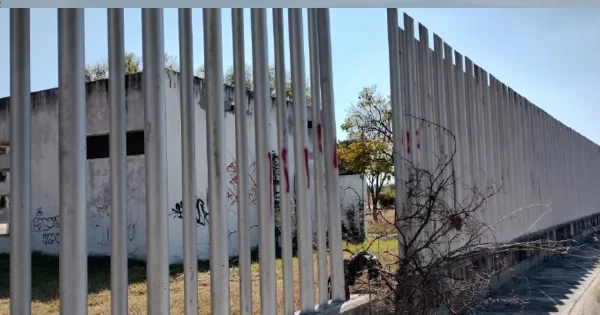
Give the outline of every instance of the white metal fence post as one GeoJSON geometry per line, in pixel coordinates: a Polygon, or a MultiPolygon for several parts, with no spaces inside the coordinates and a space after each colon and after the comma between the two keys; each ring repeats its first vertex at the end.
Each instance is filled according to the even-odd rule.
{"type": "Polygon", "coordinates": [[[111,314],[116,315],[128,313],[128,261],[127,238],[127,175],[126,148],[127,114],[125,96],[124,19],[124,9],[107,9],[109,70],[110,135],[109,139],[110,144],[111,204],[111,221],[110,225],[111,233],[111,314]]]}
{"type": "Polygon", "coordinates": [[[31,216],[31,133],[30,40],[30,9],[10,9],[10,16],[10,141],[11,150],[10,157],[10,169],[11,175],[10,184],[11,208],[10,221],[11,244],[10,257],[10,313],[16,315],[31,315],[31,230],[30,226],[31,216]]]}
{"type": "Polygon", "coordinates": [[[286,83],[285,58],[284,24],[283,19],[283,9],[279,8],[273,8],[273,28],[275,52],[274,56],[275,62],[275,82],[277,117],[277,139],[278,143],[280,168],[279,178],[284,180],[281,191],[280,213],[281,223],[281,229],[280,244],[282,253],[283,293],[284,314],[292,314],[295,312],[294,305],[293,269],[292,234],[292,221],[290,183],[288,167],[288,133],[293,131],[287,129],[287,106],[286,83]]]}
{"type": "Polygon", "coordinates": [[[318,277],[318,296],[319,306],[326,306],[329,300],[328,291],[328,285],[326,225],[326,210],[327,208],[325,190],[324,165],[324,160],[323,150],[321,91],[319,77],[320,73],[319,62],[318,31],[317,11],[313,8],[308,8],[308,15],[309,47],[310,63],[310,90],[312,114],[311,117],[312,122],[314,175],[315,181],[314,185],[315,199],[315,211],[317,227],[317,255],[318,277]]]}
{"type": "Polygon", "coordinates": [[[319,58],[320,66],[321,97],[323,112],[323,118],[324,146],[327,200],[328,210],[328,226],[330,253],[330,263],[332,294],[332,300],[337,302],[346,300],[344,286],[345,281],[344,274],[341,229],[341,214],[338,181],[338,165],[337,144],[335,114],[335,102],[334,102],[331,42],[329,9],[317,9],[319,58]],[[327,156],[330,157],[331,164],[327,167],[327,156]]]}
{"type": "MultiPolygon", "coordinates": [[[[294,155],[297,185],[296,195],[296,212],[298,220],[298,250],[300,290],[300,311],[305,312],[314,312],[314,277],[313,254],[312,213],[308,201],[308,193],[310,188],[309,161],[309,153],[306,139],[307,135],[305,81],[305,70],[303,37],[302,9],[288,9],[290,54],[291,66],[294,131],[293,135],[294,139],[294,155]]],[[[336,182],[335,188],[339,187],[336,182]]]]}
{"type": "Polygon", "coordinates": [[[258,193],[259,231],[259,242],[260,254],[259,258],[260,268],[260,285],[261,315],[275,315],[277,311],[277,295],[275,262],[274,215],[274,207],[271,195],[273,187],[270,178],[272,173],[270,143],[269,122],[271,101],[269,90],[268,50],[266,9],[252,8],[251,13],[253,71],[255,97],[254,102],[256,154],[256,166],[258,193]]]}
{"type": "Polygon", "coordinates": [[[143,85],[145,128],[146,209],[147,249],[147,262],[148,314],[157,315],[170,314],[170,294],[168,248],[168,219],[166,210],[168,206],[167,194],[166,131],[166,109],[164,48],[163,9],[142,9],[143,76],[143,85]]]}
{"type": "Polygon", "coordinates": [[[196,163],[195,146],[196,142],[195,135],[195,107],[194,90],[192,9],[186,8],[178,9],[179,27],[180,76],[181,131],[182,159],[182,187],[183,225],[184,277],[184,311],[186,315],[198,314],[198,300],[197,237],[196,215],[194,205],[196,201],[196,163]]]}
{"type": "Polygon", "coordinates": [[[211,221],[209,226],[210,238],[211,303],[211,314],[230,314],[230,298],[228,249],[227,234],[228,230],[226,201],[225,158],[225,116],[223,108],[224,101],[223,84],[223,73],[221,9],[211,9],[203,8],[204,34],[204,54],[206,69],[207,123],[206,127],[207,143],[209,194],[208,201],[211,212],[211,221]]]}
{"type": "MultiPolygon", "coordinates": [[[[387,8],[387,21],[388,41],[390,72],[390,79],[393,143],[394,180],[395,184],[395,195],[396,193],[395,204],[396,209],[395,224],[397,229],[401,228],[399,218],[401,218],[404,205],[404,171],[402,159],[404,155],[402,147],[403,129],[403,108],[401,90],[401,82],[400,51],[401,44],[399,36],[398,15],[398,10],[395,8],[387,8]]],[[[398,233],[398,254],[401,259],[403,254],[402,247],[403,239],[401,233],[398,233]]]]}
{"type": "Polygon", "coordinates": [[[246,98],[245,66],[244,21],[244,13],[242,8],[232,8],[232,28],[234,73],[236,74],[234,78],[235,93],[234,100],[234,106],[236,122],[236,152],[238,200],[238,222],[239,256],[240,298],[240,315],[250,315],[252,311],[252,281],[251,258],[249,223],[249,208],[248,151],[248,124],[246,98]]]}
{"type": "Polygon", "coordinates": [[[85,40],[84,9],[58,9],[58,26],[59,58],[58,62],[59,74],[59,151],[60,197],[59,201],[61,228],[60,257],[59,267],[60,307],[62,315],[80,314],[84,315],[88,312],[87,298],[87,236],[86,219],[87,213],[86,190],[87,186],[86,165],[86,103],[84,46],[85,40]]]}

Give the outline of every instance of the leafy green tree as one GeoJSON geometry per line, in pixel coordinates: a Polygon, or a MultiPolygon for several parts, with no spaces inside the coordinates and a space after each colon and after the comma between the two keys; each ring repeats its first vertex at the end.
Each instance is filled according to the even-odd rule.
{"type": "MultiPolygon", "coordinates": [[[[109,69],[107,60],[102,60],[90,65],[86,65],[85,71],[86,82],[107,79],[109,75],[109,69]]],[[[142,71],[142,59],[138,56],[131,52],[125,52],[125,75],[138,73],[142,71]]],[[[176,57],[165,52],[165,67],[170,70],[179,71],[179,65],[177,57],[176,57]]]]}
{"type": "MultiPolygon", "coordinates": [[[[107,79],[109,75],[108,62],[103,60],[91,65],[86,65],[85,71],[86,81],[93,81],[107,79]]],[[[141,58],[131,52],[126,52],[125,57],[125,75],[141,72],[143,67],[141,58]]],[[[165,52],[165,68],[174,71],[180,71],[178,58],[165,52]]],[[[253,79],[253,68],[249,65],[245,65],[245,88],[252,91],[254,86],[253,79]]],[[[276,96],[275,72],[275,68],[273,64],[269,68],[269,85],[271,96],[276,96]]],[[[229,67],[224,75],[224,83],[234,87],[235,77],[233,67],[229,67]]],[[[286,75],[285,94],[287,99],[291,99],[292,94],[291,76],[289,72],[286,75]]],[[[195,70],[195,76],[205,78],[205,66],[202,65],[195,70]]],[[[305,92],[308,106],[310,106],[310,88],[308,85],[305,92]]]]}
{"type": "Polygon", "coordinates": [[[340,162],[340,174],[351,173],[365,173],[368,193],[371,200],[370,204],[375,222],[379,219],[379,213],[378,206],[383,187],[391,178],[393,171],[391,117],[391,107],[390,100],[377,92],[376,86],[364,88],[360,91],[357,102],[351,106],[341,127],[348,135],[348,140],[342,141],[338,144],[338,151],[340,162]]]}

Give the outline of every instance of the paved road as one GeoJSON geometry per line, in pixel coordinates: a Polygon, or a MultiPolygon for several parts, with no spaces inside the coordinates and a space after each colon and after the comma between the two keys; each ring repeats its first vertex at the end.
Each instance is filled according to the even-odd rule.
{"type": "Polygon", "coordinates": [[[600,314],[598,300],[600,296],[597,291],[600,286],[600,242],[589,237],[586,244],[578,251],[567,256],[556,257],[524,276],[518,278],[504,290],[493,297],[494,301],[483,309],[474,312],[474,314],[488,315],[513,314],[541,315],[554,314],[570,314],[575,315],[590,314],[600,314]],[[588,310],[582,311],[586,307],[582,307],[582,303],[586,304],[588,310]]]}

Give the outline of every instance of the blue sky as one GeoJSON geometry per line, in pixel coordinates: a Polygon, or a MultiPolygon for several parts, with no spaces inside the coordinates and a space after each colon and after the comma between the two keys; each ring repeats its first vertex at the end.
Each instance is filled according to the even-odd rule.
{"type": "MultiPolygon", "coordinates": [[[[600,143],[600,128],[596,121],[600,114],[600,77],[596,74],[600,66],[600,59],[595,56],[600,49],[600,9],[457,9],[401,9],[399,24],[402,25],[402,12],[406,12],[441,37],[452,46],[535,104],[596,143],[600,143]]],[[[342,123],[349,105],[353,102],[362,87],[377,84],[382,93],[389,94],[389,72],[385,9],[331,9],[331,21],[336,119],[338,125],[342,123]]],[[[31,65],[32,73],[32,91],[57,87],[57,26],[55,9],[32,9],[31,65]]],[[[86,62],[90,63],[107,58],[106,9],[86,9],[86,62]]],[[[0,98],[9,95],[9,9],[0,9],[0,43],[5,43],[0,50],[0,98]]],[[[126,26],[125,49],[141,56],[141,13],[139,9],[125,9],[126,26]]],[[[178,55],[177,9],[165,9],[165,50],[172,55],[178,55]]],[[[202,9],[194,9],[194,57],[196,66],[202,65],[203,59],[202,9]]],[[[227,69],[232,63],[231,26],[230,10],[223,9],[223,34],[224,65],[227,69]]],[[[248,13],[246,20],[246,63],[251,64],[250,21],[248,13]]],[[[271,16],[269,12],[269,48],[273,51],[271,16]]],[[[308,60],[308,36],[305,22],[305,52],[308,60]]],[[[268,59],[273,62],[272,53],[268,59]]]]}

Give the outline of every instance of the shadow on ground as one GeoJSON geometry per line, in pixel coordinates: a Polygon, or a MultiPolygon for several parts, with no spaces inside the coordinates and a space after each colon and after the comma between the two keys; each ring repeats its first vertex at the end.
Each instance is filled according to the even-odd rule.
{"type": "Polygon", "coordinates": [[[473,311],[472,314],[488,315],[511,314],[545,315],[558,312],[560,306],[565,304],[565,302],[586,277],[590,275],[600,260],[600,241],[595,241],[591,235],[582,247],[576,251],[568,255],[555,256],[544,264],[525,275],[516,278],[500,292],[493,294],[483,307],[473,311]]]}
{"type": "MultiPolygon", "coordinates": [[[[32,301],[49,302],[59,299],[59,258],[55,256],[50,256],[34,253],[32,256],[32,301]]],[[[88,294],[96,293],[110,289],[110,257],[88,257],[88,294]]],[[[10,295],[9,281],[10,269],[10,259],[8,254],[0,254],[0,299],[9,299],[10,295]]],[[[146,281],[146,263],[141,261],[129,260],[128,266],[129,284],[142,283],[146,281]]],[[[183,273],[183,265],[170,265],[170,272],[171,277],[177,276],[183,273]]],[[[209,261],[198,261],[198,272],[209,272],[209,261]]],[[[237,267],[237,259],[230,259],[230,267],[237,267]]],[[[253,263],[258,260],[257,253],[253,253],[253,263]]]]}

